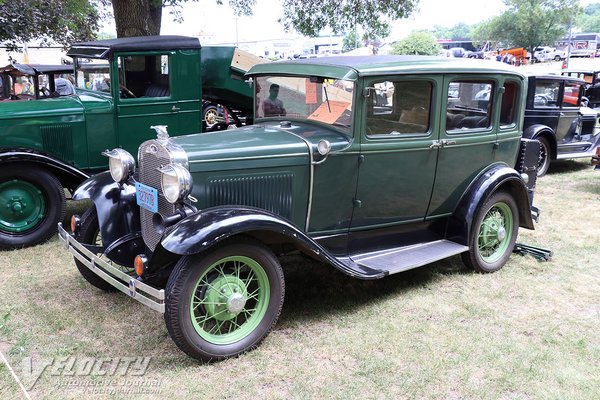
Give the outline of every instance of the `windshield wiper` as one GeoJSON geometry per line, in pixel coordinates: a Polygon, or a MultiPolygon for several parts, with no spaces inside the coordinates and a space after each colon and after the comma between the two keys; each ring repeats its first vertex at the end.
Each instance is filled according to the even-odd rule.
{"type": "Polygon", "coordinates": [[[326,86],[324,84],[323,88],[327,104],[328,108],[328,111],[331,113],[330,103],[329,102],[326,86]]]}

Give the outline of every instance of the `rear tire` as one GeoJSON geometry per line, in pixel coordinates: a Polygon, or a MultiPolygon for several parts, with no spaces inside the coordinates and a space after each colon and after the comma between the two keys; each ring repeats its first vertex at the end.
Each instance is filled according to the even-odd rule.
{"type": "Polygon", "coordinates": [[[275,255],[266,247],[260,243],[249,239],[243,239],[222,245],[206,253],[182,257],[173,270],[167,283],[164,318],[169,334],[179,348],[193,358],[205,361],[215,361],[238,355],[259,345],[275,324],[280,314],[284,299],[284,279],[282,269],[275,255]]]}
{"type": "Polygon", "coordinates": [[[549,168],[552,156],[552,152],[551,147],[549,140],[544,137],[538,137],[537,139],[540,143],[540,154],[538,162],[537,171],[537,178],[544,176],[547,172],[549,168]]]}
{"type": "Polygon", "coordinates": [[[21,248],[35,245],[45,242],[57,233],[57,224],[63,220],[65,213],[65,207],[66,203],[63,186],[55,176],[45,170],[28,165],[8,165],[0,169],[0,249],[10,249],[21,248]]]}
{"type": "Polygon", "coordinates": [[[495,272],[504,266],[513,251],[518,232],[519,222],[518,210],[514,198],[506,192],[500,191],[492,194],[478,210],[474,219],[469,239],[469,251],[462,254],[463,263],[478,272],[485,273],[495,272]]]}

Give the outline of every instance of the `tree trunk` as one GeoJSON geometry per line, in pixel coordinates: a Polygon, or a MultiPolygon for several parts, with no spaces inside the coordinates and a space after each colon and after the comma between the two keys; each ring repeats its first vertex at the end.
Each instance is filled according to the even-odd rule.
{"type": "Polygon", "coordinates": [[[162,1],[152,0],[112,0],[114,18],[118,37],[147,36],[160,34],[162,11],[162,1]]]}

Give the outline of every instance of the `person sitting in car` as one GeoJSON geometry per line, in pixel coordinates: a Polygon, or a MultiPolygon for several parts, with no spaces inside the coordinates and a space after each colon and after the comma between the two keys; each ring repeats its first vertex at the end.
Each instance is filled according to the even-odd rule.
{"type": "Polygon", "coordinates": [[[281,100],[277,98],[279,93],[279,88],[280,88],[278,84],[271,84],[269,91],[269,95],[263,102],[263,106],[264,116],[286,116],[286,111],[281,100]]]}

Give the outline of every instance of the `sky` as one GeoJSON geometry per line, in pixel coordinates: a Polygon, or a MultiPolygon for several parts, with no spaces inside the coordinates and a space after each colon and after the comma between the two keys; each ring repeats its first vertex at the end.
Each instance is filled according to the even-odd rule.
{"type": "MultiPolygon", "coordinates": [[[[167,9],[163,10],[162,27],[161,34],[170,34],[200,36],[208,37],[211,44],[236,42],[236,24],[238,42],[283,38],[286,34],[278,20],[283,14],[281,0],[257,0],[252,17],[240,17],[236,18],[225,0],[223,5],[217,5],[215,0],[200,0],[200,2],[188,2],[183,5],[183,12],[184,20],[182,24],[174,22],[167,9]]],[[[414,29],[427,29],[435,25],[452,26],[460,22],[471,24],[485,20],[501,13],[504,7],[502,0],[454,0],[450,1],[430,0],[420,0],[417,12],[407,19],[399,20],[394,23],[390,39],[395,40],[404,37],[414,29]]],[[[108,25],[102,30],[109,32],[115,28],[108,25]]]]}
{"type": "MultiPolygon", "coordinates": [[[[223,0],[224,5],[217,5],[215,0],[201,0],[197,2],[186,2],[183,6],[184,23],[175,23],[167,8],[163,11],[162,26],[161,34],[187,35],[201,37],[205,43],[210,44],[231,43],[275,39],[280,39],[290,35],[298,35],[294,32],[286,34],[278,20],[283,14],[281,0],[257,0],[252,17],[235,17],[227,1],[223,0]]],[[[415,29],[429,29],[436,25],[451,27],[461,22],[472,24],[480,22],[501,14],[504,9],[503,0],[420,0],[417,11],[407,19],[395,21],[392,25],[392,31],[388,41],[401,39],[415,29]]],[[[600,0],[580,0],[581,5],[586,5],[600,0]]],[[[107,25],[102,31],[114,31],[114,26],[107,25]]]]}

